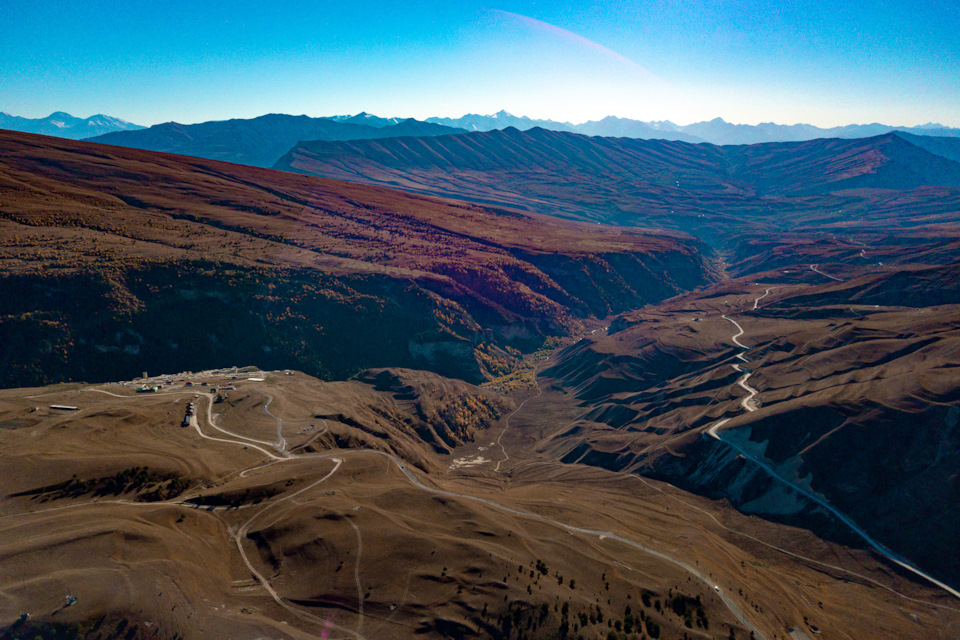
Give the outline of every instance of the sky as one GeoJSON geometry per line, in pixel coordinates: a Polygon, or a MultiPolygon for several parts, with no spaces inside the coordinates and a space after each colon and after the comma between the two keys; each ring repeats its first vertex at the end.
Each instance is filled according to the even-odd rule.
{"type": "Polygon", "coordinates": [[[188,123],[282,113],[322,116],[361,113],[419,118],[508,111],[514,114],[577,123],[610,115],[683,124],[720,117],[734,123],[807,123],[823,126],[875,122],[907,126],[936,122],[960,128],[960,6],[953,0],[825,2],[821,0],[680,0],[451,2],[447,1],[197,1],[0,0],[4,37],[0,41],[0,112],[32,118],[63,110],[81,118],[103,112],[144,126],[169,121],[188,123]]]}

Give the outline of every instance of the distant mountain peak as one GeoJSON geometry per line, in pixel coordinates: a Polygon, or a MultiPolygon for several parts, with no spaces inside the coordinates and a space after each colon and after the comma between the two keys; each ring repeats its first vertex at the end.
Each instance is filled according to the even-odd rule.
{"type": "Polygon", "coordinates": [[[81,139],[118,131],[140,129],[144,128],[115,117],[99,114],[86,118],[79,118],[63,111],[55,111],[46,117],[33,119],[15,116],[6,113],[0,112],[0,129],[5,129],[71,139],[81,139]]]}
{"type": "Polygon", "coordinates": [[[298,142],[323,140],[336,141],[377,138],[431,136],[465,133],[463,129],[419,122],[414,119],[382,118],[363,113],[352,116],[337,116],[325,118],[313,118],[304,115],[268,114],[254,118],[206,122],[187,125],[174,122],[157,125],[141,131],[123,131],[92,137],[90,141],[125,147],[173,153],[255,166],[268,167],[273,165],[298,142]]]}

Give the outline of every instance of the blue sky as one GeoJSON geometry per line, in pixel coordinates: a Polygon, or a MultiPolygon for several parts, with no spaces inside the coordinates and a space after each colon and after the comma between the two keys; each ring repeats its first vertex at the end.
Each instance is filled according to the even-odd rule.
{"type": "Polygon", "coordinates": [[[34,118],[60,109],[82,117],[102,112],[145,125],[166,121],[195,122],[276,112],[318,116],[366,111],[388,116],[451,116],[507,110],[518,115],[580,122],[609,115],[686,123],[720,117],[735,123],[806,122],[823,126],[880,121],[892,125],[913,125],[933,121],[960,127],[960,10],[956,2],[860,0],[856,2],[724,0],[626,0],[618,2],[533,1],[499,2],[305,2],[53,1],[19,2],[0,0],[5,37],[0,40],[0,111],[34,118]]]}

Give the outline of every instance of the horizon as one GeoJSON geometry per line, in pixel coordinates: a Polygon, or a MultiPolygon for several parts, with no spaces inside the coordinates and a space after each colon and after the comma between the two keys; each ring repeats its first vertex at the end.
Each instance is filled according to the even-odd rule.
{"type": "Polygon", "coordinates": [[[548,121],[576,126],[609,118],[632,120],[648,123],[669,123],[682,127],[708,122],[720,121],[736,126],[753,126],[770,125],[791,127],[796,126],[811,126],[826,129],[848,126],[865,126],[878,125],[894,127],[913,128],[931,127],[936,128],[958,128],[939,122],[931,121],[919,122],[914,124],[882,122],[847,122],[837,125],[825,126],[815,125],[809,122],[779,122],[768,120],[753,122],[736,122],[720,116],[682,123],[671,119],[642,121],[612,114],[591,120],[575,121],[562,121],[540,116],[531,116],[527,114],[516,114],[504,109],[489,113],[467,112],[459,116],[437,115],[416,118],[412,116],[385,115],[364,110],[354,113],[340,113],[324,115],[314,115],[302,113],[269,112],[250,117],[218,117],[208,120],[193,122],[186,122],[174,120],[167,120],[150,124],[144,124],[113,114],[100,112],[89,115],[77,115],[58,108],[43,115],[19,115],[0,109],[0,114],[34,120],[48,119],[59,112],[80,119],[88,119],[100,116],[115,118],[133,124],[148,127],[170,123],[186,125],[200,124],[206,122],[220,122],[241,119],[252,119],[269,115],[281,115],[327,119],[338,117],[350,118],[366,114],[381,118],[403,120],[414,119],[422,122],[429,118],[458,119],[470,116],[489,117],[502,113],[513,117],[524,118],[534,121],[548,121]]]}
{"type": "Polygon", "coordinates": [[[513,1],[491,8],[474,1],[453,6],[431,0],[411,12],[405,3],[383,1],[338,8],[297,1],[277,9],[257,1],[238,6],[201,6],[177,14],[143,1],[125,5],[122,12],[104,2],[12,6],[5,18],[15,36],[0,44],[0,102],[10,114],[37,119],[53,112],[105,114],[145,126],[172,121],[186,124],[275,113],[303,114],[318,117],[362,112],[418,118],[507,112],[560,122],[581,123],[612,115],[640,121],[703,122],[719,117],[732,124],[808,124],[823,128],[877,122],[894,126],[919,126],[931,122],[960,128],[960,42],[960,11],[944,5],[918,7],[901,1],[826,8],[810,0],[797,0],[788,6],[773,6],[754,0],[719,7],[705,1],[628,1],[609,8],[580,3],[513,1]]]}
{"type": "Polygon", "coordinates": [[[892,640],[941,637],[960,621],[960,189],[960,6],[913,7],[903,0],[867,0],[852,7],[809,0],[621,0],[599,3],[501,0],[502,4],[386,1],[264,3],[64,0],[4,5],[9,35],[0,45],[0,332],[4,365],[0,372],[0,639],[141,640],[273,639],[418,640],[813,640],[877,635],[892,640]]]}

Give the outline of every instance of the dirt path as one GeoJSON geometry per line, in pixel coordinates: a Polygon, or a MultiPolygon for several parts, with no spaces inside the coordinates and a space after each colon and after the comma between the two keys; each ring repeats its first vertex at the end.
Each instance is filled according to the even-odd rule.
{"type": "Polygon", "coordinates": [[[811,270],[819,274],[831,279],[842,282],[842,279],[825,273],[817,269],[818,264],[811,264],[810,267],[811,270]]]}
{"type": "MultiPolygon", "coordinates": [[[[782,477],[768,464],[760,460],[740,446],[723,438],[718,430],[731,419],[727,418],[714,423],[705,433],[732,448],[749,461],[759,467],[770,476],[827,510],[855,533],[877,552],[889,560],[942,589],[960,600],[960,592],[931,576],[913,565],[906,559],[899,556],[876,541],[850,518],[832,506],[824,499],[782,477]]],[[[744,373],[737,381],[738,385],[749,393],[741,402],[741,409],[747,412],[753,412],[757,410],[754,399],[758,392],[746,383],[753,372],[744,372],[739,365],[733,364],[732,366],[736,371],[744,373]]],[[[730,339],[745,351],[750,348],[738,341],[744,333],[742,326],[734,320],[722,315],[739,330],[730,339]]],[[[816,265],[811,265],[811,269],[836,280],[840,280],[816,270],[816,265]]],[[[747,359],[742,353],[737,356],[746,363],[747,359]]]]}
{"type": "Polygon", "coordinates": [[[501,449],[504,457],[496,463],[494,471],[499,473],[501,464],[509,460],[510,458],[502,442],[502,438],[510,427],[510,419],[514,417],[523,407],[531,399],[542,396],[542,390],[537,379],[537,374],[540,367],[536,367],[532,374],[537,390],[536,394],[525,399],[518,405],[514,411],[505,418],[505,426],[497,438],[496,443],[501,449]]]}

